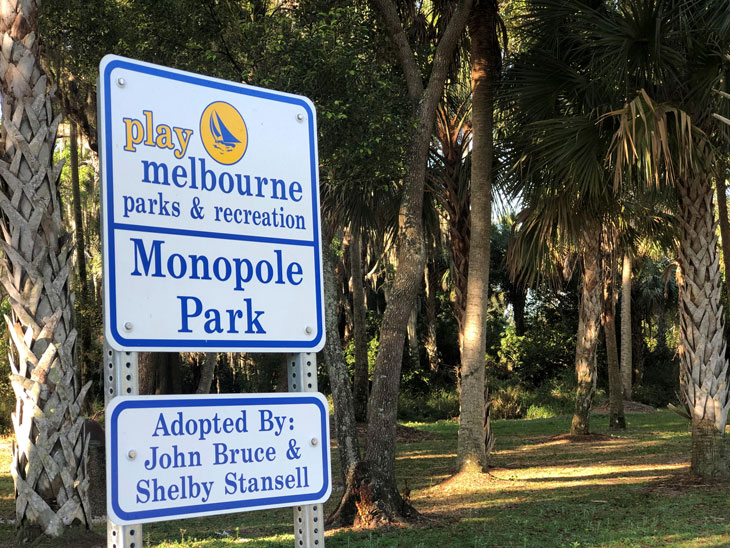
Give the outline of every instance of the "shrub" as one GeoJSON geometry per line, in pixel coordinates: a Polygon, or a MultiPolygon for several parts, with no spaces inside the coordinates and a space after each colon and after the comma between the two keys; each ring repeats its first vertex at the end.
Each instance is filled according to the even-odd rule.
{"type": "Polygon", "coordinates": [[[458,393],[454,390],[438,389],[425,394],[419,394],[415,395],[409,392],[404,391],[399,395],[398,412],[398,419],[404,421],[433,421],[445,419],[452,419],[459,416],[459,400],[458,393]]]}

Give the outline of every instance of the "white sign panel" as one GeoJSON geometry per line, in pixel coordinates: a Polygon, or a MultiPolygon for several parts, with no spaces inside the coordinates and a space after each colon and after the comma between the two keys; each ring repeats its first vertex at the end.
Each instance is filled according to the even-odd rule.
{"type": "Polygon", "coordinates": [[[100,141],[103,181],[105,318],[107,340],[118,350],[167,350],[308,352],[320,350],[324,343],[324,332],[315,108],[307,98],[216,79],[109,55],[102,60],[98,90],[100,141]]]}
{"type": "Polygon", "coordinates": [[[330,494],[329,426],[327,401],[320,393],[301,394],[275,394],[131,397],[119,397],[112,400],[106,412],[107,480],[107,512],[115,524],[139,523],[325,502],[330,494]]]}

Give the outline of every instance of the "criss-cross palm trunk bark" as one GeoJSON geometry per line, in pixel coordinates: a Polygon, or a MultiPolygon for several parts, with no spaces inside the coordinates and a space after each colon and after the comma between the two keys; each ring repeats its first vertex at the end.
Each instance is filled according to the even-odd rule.
{"type": "Polygon", "coordinates": [[[683,395],[691,413],[692,439],[691,472],[702,477],[726,477],[730,475],[725,437],[725,429],[730,402],[728,398],[726,347],[723,337],[723,322],[716,226],[713,203],[713,192],[710,177],[699,177],[679,181],[678,188],[681,228],[681,243],[679,251],[680,266],[678,270],[680,343],[679,352],[683,395]]]}
{"type": "Polygon", "coordinates": [[[0,260],[1,280],[13,311],[6,319],[11,339],[10,363],[12,385],[18,402],[12,417],[15,434],[11,467],[16,497],[16,526],[22,539],[42,533],[59,537],[69,524],[89,525],[89,515],[86,465],[88,446],[81,406],[89,384],[80,390],[74,374],[73,356],[76,332],[72,324],[72,306],[69,294],[69,278],[71,258],[70,238],[63,232],[58,187],[61,164],[53,165],[53,150],[60,117],[53,117],[51,93],[47,88],[47,80],[38,63],[37,28],[37,3],[32,0],[4,0],[0,5],[0,32],[4,41],[0,56],[0,91],[2,95],[2,128],[0,154],[0,224],[4,252],[0,260]]]}
{"type": "Polygon", "coordinates": [[[590,412],[596,387],[596,349],[600,324],[601,308],[600,258],[599,250],[600,234],[600,227],[596,230],[586,230],[582,239],[583,276],[581,297],[579,307],[579,320],[576,345],[575,365],[578,384],[576,394],[576,405],[571,427],[571,435],[581,435],[590,433],[590,412]]]}
{"type": "Polygon", "coordinates": [[[471,235],[467,284],[466,307],[464,315],[460,402],[460,418],[458,436],[458,456],[459,466],[462,471],[486,471],[488,452],[492,439],[487,418],[485,368],[486,334],[486,322],[488,298],[490,255],[492,162],[493,158],[493,123],[494,87],[499,56],[499,48],[496,37],[498,4],[493,0],[480,0],[475,3],[468,24],[471,39],[472,119],[473,142],[471,172],[471,205],[470,228],[471,235]]]}

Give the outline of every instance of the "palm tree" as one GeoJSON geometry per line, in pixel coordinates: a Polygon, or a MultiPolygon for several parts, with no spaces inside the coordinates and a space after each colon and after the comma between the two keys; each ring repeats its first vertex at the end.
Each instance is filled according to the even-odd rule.
{"type": "Polygon", "coordinates": [[[454,316],[459,329],[459,348],[462,348],[463,325],[466,302],[470,241],[470,175],[471,157],[469,152],[472,147],[471,89],[457,81],[447,87],[442,101],[437,110],[433,143],[430,152],[432,167],[427,174],[427,183],[438,204],[442,208],[446,220],[450,259],[450,274],[453,281],[453,295],[452,300],[454,316]]]}
{"type": "Polygon", "coordinates": [[[640,179],[654,187],[668,187],[676,192],[680,225],[678,283],[680,291],[680,359],[684,398],[692,416],[692,471],[699,476],[729,476],[724,434],[729,404],[720,289],[720,276],[715,229],[712,181],[717,120],[712,116],[715,103],[712,91],[722,80],[726,53],[730,47],[730,3],[710,0],[640,0],[614,1],[542,0],[533,3],[534,27],[558,26],[561,33],[554,41],[554,60],[580,70],[569,87],[595,93],[590,97],[597,99],[599,124],[614,133],[607,163],[617,189],[640,179]],[[596,86],[586,85],[581,75],[588,75],[596,86]]]}
{"type": "Polygon", "coordinates": [[[507,72],[502,98],[507,114],[508,148],[514,167],[511,174],[510,191],[525,206],[516,223],[515,237],[507,255],[511,270],[527,285],[559,279],[570,255],[580,257],[582,281],[575,359],[577,380],[576,405],[571,428],[571,434],[587,434],[590,430],[590,411],[596,386],[596,348],[600,326],[602,289],[600,247],[602,228],[615,215],[617,207],[604,161],[612,132],[607,123],[597,123],[606,109],[606,90],[585,71],[590,62],[590,55],[576,47],[579,42],[570,32],[570,13],[561,9],[562,3],[550,0],[529,3],[520,37],[524,50],[512,62],[507,72]]]}
{"type": "Polygon", "coordinates": [[[472,140],[470,195],[470,237],[466,300],[463,321],[463,340],[461,362],[460,418],[458,440],[458,459],[461,470],[483,471],[487,468],[487,457],[493,443],[487,412],[487,388],[485,382],[486,322],[489,284],[491,221],[491,204],[494,146],[493,142],[495,93],[496,81],[502,64],[500,37],[505,35],[498,13],[498,0],[476,0],[468,24],[471,48],[472,120],[472,140]]]}
{"type": "Polygon", "coordinates": [[[74,350],[76,334],[72,321],[72,305],[69,292],[69,275],[71,271],[71,241],[63,231],[58,186],[61,164],[53,165],[53,150],[60,117],[53,117],[52,91],[47,90],[47,80],[38,62],[37,5],[34,1],[23,2],[3,1],[0,29],[5,46],[2,51],[3,71],[0,75],[0,91],[2,95],[2,128],[0,152],[0,224],[3,239],[2,274],[0,278],[12,308],[8,326],[12,343],[10,357],[13,387],[17,397],[16,411],[13,415],[15,438],[11,468],[16,492],[16,527],[23,539],[41,533],[59,537],[67,525],[78,524],[88,527],[90,523],[86,466],[88,448],[81,408],[89,384],[79,388],[74,371],[74,350]]]}

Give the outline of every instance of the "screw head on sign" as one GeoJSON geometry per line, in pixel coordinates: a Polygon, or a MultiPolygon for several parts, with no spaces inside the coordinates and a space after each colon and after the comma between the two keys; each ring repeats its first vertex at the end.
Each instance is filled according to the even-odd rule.
{"type": "Polygon", "coordinates": [[[127,455],[130,460],[134,460],[136,457],[136,451],[132,450],[130,450],[127,455]]]}
{"type": "Polygon", "coordinates": [[[118,87],[122,88],[126,86],[126,80],[123,78],[121,77],[117,79],[117,83],[116,81],[118,87]]]}
{"type": "Polygon", "coordinates": [[[304,115],[300,113],[299,112],[296,116],[297,121],[302,122],[304,119],[304,115]]]}
{"type": "Polygon", "coordinates": [[[307,334],[311,334],[313,330],[312,329],[310,326],[306,326],[305,329],[305,333],[307,334]]]}
{"type": "Polygon", "coordinates": [[[133,324],[130,322],[126,322],[124,325],[124,329],[127,331],[131,331],[133,327],[133,324]]]}
{"type": "Polygon", "coordinates": [[[312,446],[316,446],[318,443],[318,439],[316,438],[312,438],[310,442],[312,446]]]}

